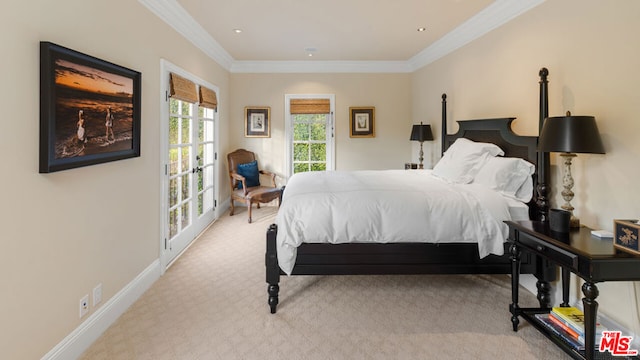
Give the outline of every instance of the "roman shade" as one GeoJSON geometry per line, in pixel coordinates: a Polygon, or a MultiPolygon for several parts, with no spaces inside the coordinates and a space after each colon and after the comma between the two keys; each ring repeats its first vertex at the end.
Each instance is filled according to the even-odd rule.
{"type": "Polygon", "coordinates": [[[195,83],[191,81],[173,73],[170,73],[170,96],[176,99],[192,103],[198,103],[198,98],[195,83]]]}
{"type": "Polygon", "coordinates": [[[291,99],[290,104],[290,114],[326,114],[330,113],[330,99],[291,99]]]}
{"type": "Polygon", "coordinates": [[[217,97],[215,91],[212,90],[202,86],[200,86],[199,89],[199,101],[201,106],[213,109],[217,109],[217,97]]]}

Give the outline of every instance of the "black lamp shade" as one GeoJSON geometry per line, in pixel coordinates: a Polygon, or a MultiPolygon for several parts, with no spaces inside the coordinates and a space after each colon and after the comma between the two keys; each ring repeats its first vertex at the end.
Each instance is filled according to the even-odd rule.
{"type": "Polygon", "coordinates": [[[561,116],[557,117],[550,117],[545,120],[539,139],[538,150],[544,152],[588,153],[603,154],[605,153],[604,149],[595,120],[594,116],[561,116]]]}
{"type": "Polygon", "coordinates": [[[422,123],[419,125],[413,125],[410,138],[411,141],[418,141],[420,142],[434,140],[430,125],[423,125],[422,123]]]}

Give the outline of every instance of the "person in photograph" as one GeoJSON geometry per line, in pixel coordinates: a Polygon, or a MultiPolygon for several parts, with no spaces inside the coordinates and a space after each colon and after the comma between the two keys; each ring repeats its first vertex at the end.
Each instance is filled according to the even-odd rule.
{"type": "Polygon", "coordinates": [[[77,129],[77,138],[80,143],[83,144],[87,143],[87,140],[85,126],[85,121],[84,114],[83,110],[79,110],[78,114],[77,129]]]}
{"type": "Polygon", "coordinates": [[[109,133],[110,133],[114,143],[115,141],[115,137],[113,131],[113,123],[114,117],[110,105],[107,110],[105,126],[106,128],[106,133],[105,138],[106,142],[110,142],[109,137],[109,133]]]}
{"type": "Polygon", "coordinates": [[[254,131],[263,131],[264,129],[264,114],[252,114],[251,119],[251,130],[254,131]]]}
{"type": "Polygon", "coordinates": [[[367,129],[367,118],[366,114],[357,114],[357,127],[359,130],[363,130],[367,129]]]}

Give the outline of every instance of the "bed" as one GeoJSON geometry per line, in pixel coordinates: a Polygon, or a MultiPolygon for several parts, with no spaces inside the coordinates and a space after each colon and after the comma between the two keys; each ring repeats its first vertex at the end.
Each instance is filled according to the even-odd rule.
{"type": "MultiPolygon", "coordinates": [[[[489,153],[488,158],[498,157],[526,160],[534,168],[529,172],[530,184],[528,202],[520,206],[511,201],[502,202],[493,195],[478,196],[473,184],[460,185],[442,180],[442,172],[457,171],[437,164],[434,170],[394,170],[371,172],[334,172],[292,177],[284,190],[282,202],[276,222],[267,229],[265,259],[268,302],[272,314],[277,311],[280,275],[446,274],[512,274],[510,250],[506,242],[505,226],[496,214],[508,213],[509,218],[523,216],[537,220],[546,220],[548,212],[547,190],[549,161],[548,153],[537,153],[537,136],[517,136],[511,128],[514,117],[459,121],[456,134],[447,134],[447,97],[442,94],[442,164],[447,156],[451,162],[461,146],[482,146],[481,154],[489,153]],[[319,205],[307,209],[331,209],[324,213],[307,213],[293,203],[296,198],[319,205]],[[365,205],[356,199],[371,198],[376,191],[390,196],[375,195],[382,205],[365,205]],[[428,198],[427,209],[409,204],[412,198],[428,198]],[[343,215],[323,203],[324,199],[331,199],[332,204],[342,208],[349,207],[343,215]],[[385,210],[405,205],[400,217],[397,210],[389,210],[396,216],[386,217],[385,210]],[[348,189],[359,191],[358,197],[350,199],[348,189]],[[433,219],[423,216],[430,211],[439,215],[433,219]],[[480,222],[468,225],[472,217],[482,218],[480,222]],[[430,233],[428,241],[420,237],[419,233],[430,233]],[[325,194],[319,191],[324,186],[333,191],[325,194]],[[451,233],[454,228],[460,228],[464,234],[451,233]],[[441,205],[435,200],[447,194],[441,205]],[[435,196],[427,194],[433,187],[435,196]],[[400,227],[393,227],[389,224],[399,223],[400,227]],[[309,217],[318,220],[310,223],[309,217]],[[501,153],[494,149],[495,144],[501,153]]],[[[528,253],[516,254],[521,260],[520,273],[535,275],[537,279],[538,299],[543,307],[550,303],[550,282],[556,279],[556,268],[544,260],[528,253]]],[[[548,71],[544,67],[540,72],[540,95],[539,128],[548,114],[547,83],[548,71]]],[[[517,189],[521,196],[524,187],[517,189]]]]}

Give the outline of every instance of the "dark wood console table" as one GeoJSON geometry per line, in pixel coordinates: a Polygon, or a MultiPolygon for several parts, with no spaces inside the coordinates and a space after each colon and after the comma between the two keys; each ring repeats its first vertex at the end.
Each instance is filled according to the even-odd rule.
{"type": "Polygon", "coordinates": [[[640,281],[640,257],[614,248],[612,241],[591,236],[591,228],[585,227],[577,228],[566,234],[551,232],[547,223],[532,221],[508,221],[510,249],[512,264],[512,303],[510,307],[513,330],[517,331],[520,316],[526,320],[567,353],[575,359],[589,359],[614,358],[609,352],[599,353],[595,347],[595,328],[598,305],[596,299],[600,292],[595,283],[609,281],[640,281]],[[569,306],[569,293],[570,273],[573,273],[586,281],[582,286],[585,327],[585,351],[576,350],[550,331],[536,318],[535,314],[550,312],[550,307],[530,308],[519,308],[518,297],[521,249],[536,254],[560,266],[562,273],[562,302],[559,306],[569,306]]]}

